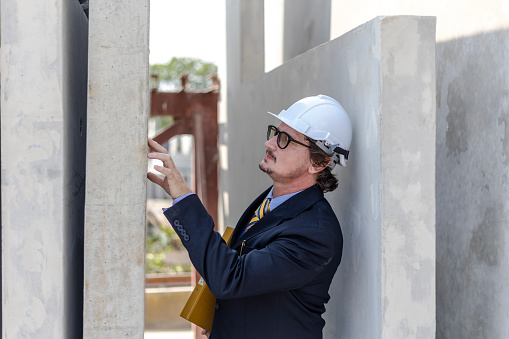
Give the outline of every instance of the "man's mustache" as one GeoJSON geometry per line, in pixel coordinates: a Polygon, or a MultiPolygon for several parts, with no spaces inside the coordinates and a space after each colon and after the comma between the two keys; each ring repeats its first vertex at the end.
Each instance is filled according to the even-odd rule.
{"type": "Polygon", "coordinates": [[[275,161],[276,161],[276,157],[272,151],[270,150],[266,150],[266,154],[270,157],[275,161]]]}

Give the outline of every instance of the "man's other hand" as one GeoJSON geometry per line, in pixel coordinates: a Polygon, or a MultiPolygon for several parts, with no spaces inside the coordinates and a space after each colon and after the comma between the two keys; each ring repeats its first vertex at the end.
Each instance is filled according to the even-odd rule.
{"type": "Polygon", "coordinates": [[[150,172],[147,173],[147,178],[151,181],[162,187],[173,199],[188,193],[192,193],[191,189],[190,189],[179,171],[175,165],[173,160],[166,149],[155,141],[151,139],[148,139],[148,145],[151,151],[148,155],[148,159],[157,159],[162,161],[163,166],[154,165],[154,169],[164,175],[164,178],[159,177],[157,174],[150,172]]]}

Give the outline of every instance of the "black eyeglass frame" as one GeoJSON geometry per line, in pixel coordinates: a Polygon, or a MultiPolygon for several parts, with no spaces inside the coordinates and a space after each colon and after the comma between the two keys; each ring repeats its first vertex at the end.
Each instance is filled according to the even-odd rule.
{"type": "Polygon", "coordinates": [[[267,140],[270,140],[272,137],[277,136],[277,144],[280,149],[284,149],[291,143],[289,142],[294,142],[305,147],[310,148],[312,147],[310,146],[302,143],[298,141],[291,137],[288,133],[278,130],[277,127],[276,127],[272,125],[268,125],[267,136],[267,140]],[[287,143],[282,148],[281,141],[281,135],[283,135],[284,134],[287,138],[287,143]]]}

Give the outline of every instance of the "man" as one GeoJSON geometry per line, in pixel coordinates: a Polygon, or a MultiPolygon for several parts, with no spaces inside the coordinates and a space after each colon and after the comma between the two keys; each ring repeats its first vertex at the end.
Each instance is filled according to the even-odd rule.
{"type": "Polygon", "coordinates": [[[278,115],[271,114],[281,121],[278,127],[269,126],[265,145],[266,153],[259,166],[273,181],[273,185],[254,200],[238,221],[229,247],[221,240],[221,236],[213,231],[213,221],[197,197],[190,190],[164,148],[149,139],[149,145],[154,152],[148,154],[149,158],[162,160],[164,165],[153,167],[166,177],[162,178],[152,173],[147,174],[150,180],[162,186],[174,200],[174,205],[165,211],[165,215],[175,229],[188,251],[193,264],[217,299],[216,309],[210,339],[275,339],[296,338],[309,339],[322,338],[324,304],[329,300],[328,290],[341,259],[343,240],[339,223],[323,193],[337,188],[337,181],[331,171],[336,163],[345,167],[352,136],[352,129],[349,117],[339,103],[330,97],[320,95],[302,99],[278,115]]]}

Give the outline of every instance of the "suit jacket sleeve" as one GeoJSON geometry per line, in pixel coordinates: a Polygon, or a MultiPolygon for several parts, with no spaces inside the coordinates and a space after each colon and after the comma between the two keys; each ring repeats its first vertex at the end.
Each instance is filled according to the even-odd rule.
{"type": "MultiPolygon", "coordinates": [[[[323,227],[314,227],[312,233],[306,225],[299,224],[299,217],[290,220],[294,225],[287,227],[263,248],[253,250],[246,254],[239,256],[238,252],[228,247],[217,232],[213,230],[213,221],[195,194],[184,199],[171,208],[165,211],[165,215],[176,231],[189,253],[190,259],[197,270],[202,276],[214,295],[218,298],[223,299],[244,297],[298,288],[304,285],[318,275],[329,262],[335,253],[333,237],[323,227]]],[[[318,216],[314,221],[318,222],[318,216]]]]}

